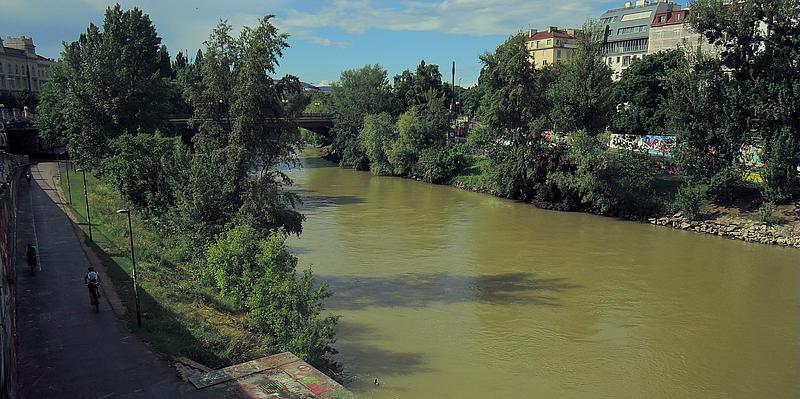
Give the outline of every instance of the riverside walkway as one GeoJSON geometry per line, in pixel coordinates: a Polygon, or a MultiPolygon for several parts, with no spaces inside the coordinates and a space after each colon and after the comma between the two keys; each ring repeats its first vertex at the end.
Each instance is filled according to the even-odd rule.
{"type": "Polygon", "coordinates": [[[175,370],[132,334],[111,309],[106,295],[102,295],[99,314],[90,307],[88,294],[83,282],[83,277],[89,264],[71,224],[61,206],[52,178],[57,171],[55,163],[44,163],[32,168],[33,180],[29,186],[24,184],[17,197],[18,221],[17,254],[23,254],[27,243],[37,243],[39,250],[40,269],[32,276],[23,256],[18,256],[16,279],[17,289],[18,385],[20,398],[186,398],[204,397],[192,386],[180,380],[175,370]]]}
{"type": "Polygon", "coordinates": [[[19,190],[17,201],[17,254],[24,254],[27,244],[34,243],[39,249],[39,267],[35,274],[30,273],[24,256],[20,256],[16,265],[17,302],[18,376],[19,397],[23,399],[68,398],[189,398],[242,399],[259,398],[352,399],[353,395],[334,381],[289,352],[262,358],[216,370],[199,370],[184,366],[175,366],[155,353],[145,344],[137,339],[112,309],[107,295],[101,296],[100,310],[96,314],[91,307],[83,279],[90,262],[82,248],[80,239],[64,211],[54,182],[58,167],[53,162],[39,164],[32,168],[33,181],[19,190]]]}

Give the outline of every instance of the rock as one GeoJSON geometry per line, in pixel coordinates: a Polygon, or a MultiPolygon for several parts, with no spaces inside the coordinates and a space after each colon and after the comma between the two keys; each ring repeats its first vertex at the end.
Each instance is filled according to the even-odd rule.
{"type": "Polygon", "coordinates": [[[684,230],[687,229],[692,226],[691,224],[687,222],[684,222],[680,224],[680,228],[684,230]]]}
{"type": "Polygon", "coordinates": [[[678,212],[673,215],[674,218],[679,218],[683,216],[682,212],[678,212]]]}

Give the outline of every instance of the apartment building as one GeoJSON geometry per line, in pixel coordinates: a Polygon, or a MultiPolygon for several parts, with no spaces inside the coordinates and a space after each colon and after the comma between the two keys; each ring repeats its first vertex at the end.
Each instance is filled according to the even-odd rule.
{"type": "Polygon", "coordinates": [[[565,62],[573,57],[576,47],[576,36],[581,31],[574,29],[560,29],[552,26],[543,31],[530,30],[525,38],[529,56],[529,60],[536,69],[540,69],[565,62]]]}
{"type": "Polygon", "coordinates": [[[689,51],[695,51],[699,50],[705,53],[716,53],[715,47],[709,43],[705,37],[696,31],[687,23],[690,11],[690,9],[683,9],[685,10],[671,11],[657,13],[653,19],[649,33],[649,37],[648,54],[667,50],[680,48],[689,51]]]}
{"type": "Polygon", "coordinates": [[[682,5],[665,0],[637,0],[626,2],[623,7],[609,10],[602,14],[599,21],[603,30],[602,43],[605,60],[614,73],[613,78],[617,81],[621,76],[623,71],[635,60],[648,54],[649,48],[650,32],[655,16],[665,13],[679,11],[682,5]]]}
{"type": "Polygon", "coordinates": [[[8,37],[5,42],[0,38],[0,94],[5,94],[30,91],[34,93],[39,92],[49,78],[50,67],[54,65],[54,61],[36,54],[32,38],[23,36],[21,37],[8,37]]]}

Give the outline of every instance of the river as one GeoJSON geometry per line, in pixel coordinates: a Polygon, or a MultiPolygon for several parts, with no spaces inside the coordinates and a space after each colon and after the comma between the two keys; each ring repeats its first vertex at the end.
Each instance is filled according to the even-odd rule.
{"type": "Polygon", "coordinates": [[[800,397],[800,251],[729,240],[711,236],[578,213],[556,212],[468,191],[342,169],[322,160],[306,158],[304,168],[289,172],[306,203],[301,207],[307,218],[301,238],[288,241],[303,268],[311,266],[317,278],[328,281],[335,295],[327,301],[328,310],[342,316],[336,346],[350,378],[349,387],[363,398],[790,398],[800,397]]]}

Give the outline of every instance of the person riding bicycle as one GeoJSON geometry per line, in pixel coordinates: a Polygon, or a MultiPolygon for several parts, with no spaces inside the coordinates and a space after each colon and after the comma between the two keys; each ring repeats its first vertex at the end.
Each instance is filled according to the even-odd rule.
{"type": "Polygon", "coordinates": [[[33,268],[36,266],[37,262],[37,251],[36,247],[32,244],[28,244],[27,247],[26,254],[27,262],[29,266],[29,267],[33,268]]]}
{"type": "Polygon", "coordinates": [[[94,304],[95,298],[99,298],[99,292],[100,278],[98,274],[93,267],[89,267],[87,273],[84,278],[85,284],[89,290],[90,298],[92,304],[94,304]]]}

